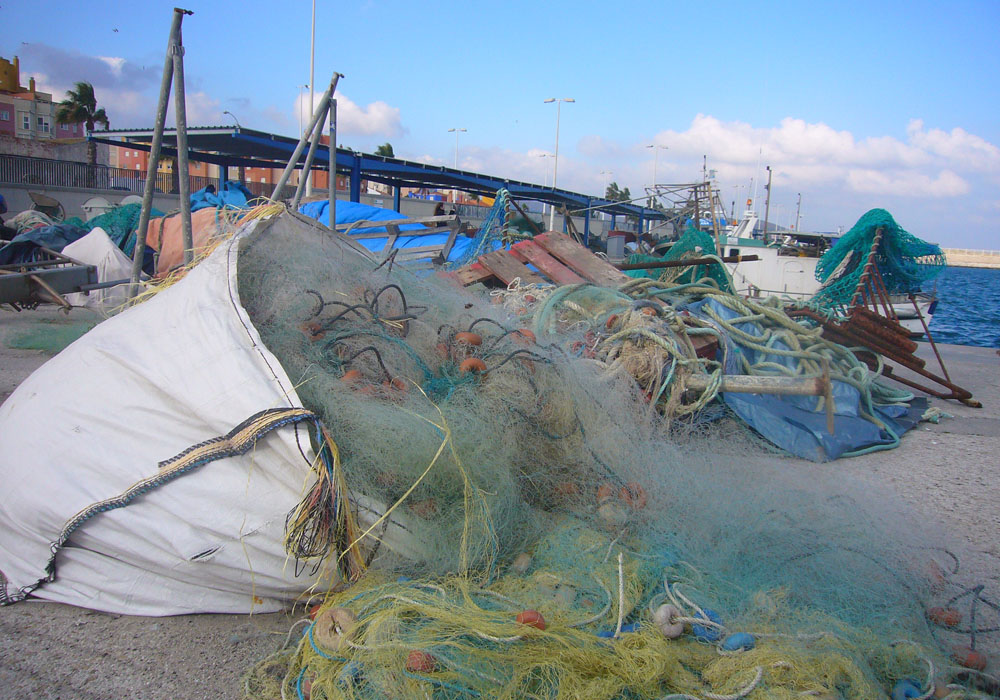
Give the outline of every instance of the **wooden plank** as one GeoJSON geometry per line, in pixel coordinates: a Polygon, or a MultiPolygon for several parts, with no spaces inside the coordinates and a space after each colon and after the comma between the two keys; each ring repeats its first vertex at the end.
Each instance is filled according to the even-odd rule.
{"type": "Polygon", "coordinates": [[[468,286],[475,283],[484,281],[494,276],[494,273],[478,262],[463,267],[455,271],[456,276],[463,286],[468,286]]]}
{"type": "Polygon", "coordinates": [[[581,277],[553,257],[540,246],[532,240],[526,240],[514,244],[511,248],[511,254],[524,263],[530,263],[539,269],[541,273],[557,284],[575,284],[586,283],[585,279],[581,277]]]}
{"type": "Polygon", "coordinates": [[[574,271],[589,281],[600,286],[616,287],[630,279],[609,263],[599,258],[591,252],[565,235],[555,231],[550,231],[532,239],[551,254],[574,271]]]}
{"type": "Polygon", "coordinates": [[[460,221],[456,218],[456,221],[451,226],[449,235],[444,245],[441,250],[441,260],[446,262],[456,239],[460,225],[460,221]]]}
{"type": "Polygon", "coordinates": [[[510,284],[514,279],[519,278],[522,284],[544,283],[543,279],[516,259],[505,250],[501,249],[479,257],[479,262],[505,284],[510,284]]]}

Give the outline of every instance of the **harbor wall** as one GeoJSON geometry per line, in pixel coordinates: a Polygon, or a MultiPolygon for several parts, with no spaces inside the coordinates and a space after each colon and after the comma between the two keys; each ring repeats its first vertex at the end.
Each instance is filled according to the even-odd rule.
{"type": "Polygon", "coordinates": [[[947,261],[947,266],[958,267],[986,268],[995,269],[1000,269],[1000,251],[981,250],[959,249],[943,248],[947,261]]]}

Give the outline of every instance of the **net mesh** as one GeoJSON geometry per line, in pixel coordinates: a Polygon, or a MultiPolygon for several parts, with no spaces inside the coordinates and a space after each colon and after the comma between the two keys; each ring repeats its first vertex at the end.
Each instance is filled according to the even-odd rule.
{"type": "Polygon", "coordinates": [[[874,260],[889,294],[908,294],[918,292],[922,284],[936,277],[945,268],[945,257],[940,247],[917,238],[898,225],[889,212],[883,209],[872,209],[863,215],[858,221],[817,263],[816,277],[823,285],[810,302],[827,310],[850,305],[863,273],[877,232],[882,231],[881,241],[874,260]]]}
{"type": "MultiPolygon", "coordinates": [[[[592,356],[595,334],[607,334],[608,313],[623,303],[623,292],[587,287],[501,290],[492,303],[436,277],[423,277],[363,257],[319,230],[280,216],[265,230],[243,240],[238,269],[240,297],[267,347],[278,357],[304,405],[320,415],[334,445],[362,535],[357,543],[369,570],[354,584],[321,595],[301,638],[251,669],[244,691],[253,698],[521,698],[705,698],[882,697],[900,678],[924,678],[927,660],[940,661],[921,606],[933,583],[927,574],[929,540],[877,489],[816,467],[788,464],[748,449],[728,428],[690,430],[677,440],[629,370],[592,356]]],[[[334,565],[335,552],[315,565],[334,565]]]]}
{"type": "MultiPolygon", "coordinates": [[[[718,255],[714,237],[708,233],[689,226],[676,242],[660,258],[654,255],[634,254],[629,257],[628,264],[648,262],[670,261],[718,255]]],[[[626,271],[627,275],[634,278],[647,278],[677,284],[692,283],[704,278],[710,279],[723,291],[732,291],[729,279],[721,264],[712,264],[670,268],[626,271]]]]}

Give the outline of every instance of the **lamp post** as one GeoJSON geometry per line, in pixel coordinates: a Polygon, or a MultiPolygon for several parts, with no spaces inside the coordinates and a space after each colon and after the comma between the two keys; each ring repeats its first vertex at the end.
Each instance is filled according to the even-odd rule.
{"type": "Polygon", "coordinates": [[[607,190],[609,186],[610,181],[610,177],[614,172],[609,170],[605,170],[600,172],[600,174],[605,176],[604,181],[604,191],[601,196],[606,198],[607,194],[607,190]]]}
{"type": "MultiPolygon", "coordinates": [[[[467,132],[467,129],[463,128],[451,128],[447,131],[455,134],[454,166],[457,171],[458,168],[458,141],[459,133],[467,132]]],[[[453,203],[457,203],[457,189],[452,189],[452,199],[453,203]]]]}
{"type": "MultiPolygon", "coordinates": [[[[561,111],[561,104],[564,102],[572,103],[576,100],[572,98],[548,98],[542,101],[547,104],[555,102],[557,105],[557,115],[553,177],[553,191],[556,187],[557,181],[559,142],[559,131],[561,111]]],[[[553,205],[550,209],[550,221],[549,226],[550,230],[554,229],[554,222],[555,210],[553,205]]]]}
{"type": "Polygon", "coordinates": [[[228,110],[224,110],[223,113],[228,115],[233,118],[234,121],[238,129],[242,128],[240,123],[237,118],[233,113],[228,110]]]}
{"type": "MultiPolygon", "coordinates": [[[[547,169],[543,168],[543,187],[548,187],[548,179],[547,181],[548,174],[547,169]]],[[[547,153],[541,153],[536,155],[541,158],[553,158],[555,154],[547,153]]],[[[547,212],[546,209],[547,206],[551,206],[543,202],[543,220],[547,212]]]]}
{"type": "MultiPolygon", "coordinates": [[[[315,80],[314,76],[315,54],[315,37],[316,15],[316,1],[312,0],[311,25],[310,62],[310,81],[309,85],[310,95],[310,115],[315,108],[314,99],[314,86],[315,80]]],[[[305,192],[306,196],[312,195],[312,184],[311,169],[306,175],[306,183],[305,192]]]]}
{"type": "MultiPolygon", "coordinates": [[[[668,150],[668,147],[654,143],[645,147],[654,149],[654,169],[652,186],[654,191],[657,183],[658,171],[658,154],[660,149],[668,150]]],[[[648,205],[651,209],[653,205],[653,197],[649,196],[648,205]]],[[[653,224],[652,218],[649,222],[649,230],[652,232],[653,224]]]]}

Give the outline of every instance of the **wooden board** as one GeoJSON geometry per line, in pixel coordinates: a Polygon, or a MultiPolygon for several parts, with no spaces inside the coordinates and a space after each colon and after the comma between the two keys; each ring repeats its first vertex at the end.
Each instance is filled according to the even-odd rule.
{"type": "Polygon", "coordinates": [[[509,284],[516,278],[520,278],[521,284],[532,284],[545,282],[540,276],[529,269],[511,255],[505,249],[500,249],[479,257],[479,263],[489,270],[505,284],[509,284]]]}
{"type": "Polygon", "coordinates": [[[477,262],[470,265],[463,266],[454,272],[455,276],[463,286],[468,286],[475,283],[484,281],[495,276],[492,272],[481,264],[477,262]]]}
{"type": "Polygon", "coordinates": [[[587,281],[578,275],[553,257],[540,246],[532,240],[526,240],[514,244],[510,250],[511,254],[524,263],[530,263],[539,269],[541,273],[557,284],[578,284],[583,283],[587,281]]]}
{"type": "Polygon", "coordinates": [[[551,231],[531,239],[549,253],[571,269],[591,282],[600,286],[611,287],[616,287],[630,279],[609,263],[599,258],[590,251],[573,241],[567,236],[558,232],[551,231]]]}

